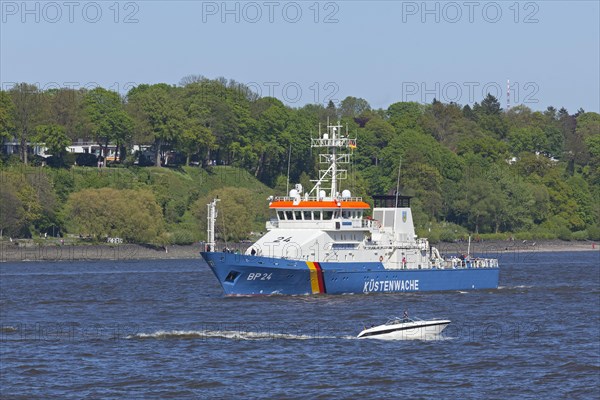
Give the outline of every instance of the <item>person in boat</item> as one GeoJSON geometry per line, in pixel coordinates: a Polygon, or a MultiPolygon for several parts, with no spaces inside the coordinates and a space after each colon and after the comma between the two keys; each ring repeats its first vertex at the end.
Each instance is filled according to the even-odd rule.
{"type": "Polygon", "coordinates": [[[403,314],[403,318],[402,322],[409,322],[409,318],[408,311],[405,309],[403,314]]]}

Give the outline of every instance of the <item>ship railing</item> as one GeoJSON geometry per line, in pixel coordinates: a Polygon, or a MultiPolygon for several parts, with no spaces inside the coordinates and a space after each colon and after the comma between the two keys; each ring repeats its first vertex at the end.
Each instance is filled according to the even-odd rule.
{"type": "Polygon", "coordinates": [[[356,145],[356,139],[344,138],[311,138],[311,147],[351,147],[356,145]]]}
{"type": "Polygon", "coordinates": [[[453,257],[444,261],[444,268],[453,269],[475,269],[494,268],[498,268],[499,264],[497,259],[476,258],[466,259],[461,259],[457,257],[453,257]]]}
{"type": "MultiPolygon", "coordinates": [[[[336,200],[334,201],[349,202],[347,201],[354,202],[358,202],[362,201],[362,197],[350,197],[328,198],[330,197],[323,198],[319,198],[314,196],[312,197],[302,197],[301,195],[300,200],[303,201],[331,201],[336,200]]],[[[272,201],[293,201],[297,198],[287,196],[275,196],[272,201]]]]}
{"type": "Polygon", "coordinates": [[[371,219],[363,219],[361,220],[362,224],[361,227],[364,228],[373,228],[377,229],[381,228],[381,224],[380,221],[371,219]]]}

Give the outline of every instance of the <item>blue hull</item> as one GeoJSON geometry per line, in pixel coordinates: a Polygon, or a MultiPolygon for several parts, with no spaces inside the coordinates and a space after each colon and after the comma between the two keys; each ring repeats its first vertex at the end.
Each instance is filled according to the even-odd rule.
{"type": "Polygon", "coordinates": [[[210,252],[200,253],[217,277],[226,295],[260,295],[279,294],[286,295],[363,293],[384,292],[414,292],[488,289],[498,288],[499,268],[424,269],[420,270],[386,270],[380,262],[330,262],[316,263],[228,253],[210,252]]]}

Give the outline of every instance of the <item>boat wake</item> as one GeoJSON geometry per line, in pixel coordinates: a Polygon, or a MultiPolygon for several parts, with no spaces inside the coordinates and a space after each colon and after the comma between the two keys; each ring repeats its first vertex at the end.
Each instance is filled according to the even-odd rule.
{"type": "Polygon", "coordinates": [[[13,326],[7,325],[5,326],[0,326],[0,333],[14,333],[18,331],[18,328],[13,326]]]}
{"type": "Polygon", "coordinates": [[[192,330],[188,331],[180,330],[172,330],[170,331],[161,330],[151,333],[143,333],[127,336],[126,339],[158,339],[163,340],[174,339],[178,340],[195,339],[205,340],[212,339],[247,340],[311,340],[334,339],[337,337],[327,336],[315,336],[299,334],[294,334],[270,332],[255,332],[243,331],[221,330],[192,330]]]}

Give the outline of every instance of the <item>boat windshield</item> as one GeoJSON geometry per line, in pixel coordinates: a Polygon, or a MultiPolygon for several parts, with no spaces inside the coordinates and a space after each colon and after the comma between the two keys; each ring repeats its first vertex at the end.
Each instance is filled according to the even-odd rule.
{"type": "Polygon", "coordinates": [[[385,325],[393,325],[410,322],[415,322],[413,319],[409,318],[405,318],[393,317],[388,320],[385,325]]]}

